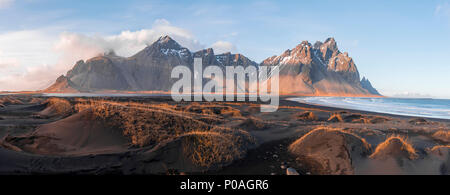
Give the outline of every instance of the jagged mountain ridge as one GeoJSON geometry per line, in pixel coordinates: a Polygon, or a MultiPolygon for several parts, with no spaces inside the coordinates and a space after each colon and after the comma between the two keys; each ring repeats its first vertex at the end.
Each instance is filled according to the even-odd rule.
{"type": "Polygon", "coordinates": [[[265,60],[260,65],[241,54],[224,53],[216,55],[211,48],[198,51],[193,53],[188,49],[180,45],[174,40],[168,36],[163,36],[140,52],[128,58],[118,56],[112,53],[92,58],[86,61],[78,61],[73,68],[64,75],[60,76],[55,83],[44,91],[49,92],[72,92],[76,91],[83,92],[91,92],[107,90],[124,91],[168,91],[176,80],[169,77],[174,66],[185,65],[192,69],[194,58],[201,57],[203,61],[203,66],[218,65],[223,67],[240,65],[244,66],[275,65],[280,67],[281,93],[301,93],[314,95],[335,94],[339,92],[356,95],[379,95],[371,92],[376,91],[368,81],[363,80],[364,86],[360,80],[358,71],[353,61],[346,53],[342,53],[338,50],[336,42],[331,38],[323,43],[318,42],[313,46],[305,41],[292,50],[288,50],[279,56],[274,56],[265,60]],[[338,85],[330,87],[318,84],[324,81],[340,81],[343,86],[338,85]],[[296,86],[290,89],[285,86],[296,86]],[[291,82],[286,85],[285,82],[291,82]]]}
{"type": "Polygon", "coordinates": [[[381,95],[377,92],[375,94],[373,88],[370,82],[364,82],[363,86],[361,82],[358,70],[353,60],[346,52],[342,53],[338,48],[334,38],[329,38],[324,42],[317,42],[313,45],[306,40],[292,49],[287,50],[279,56],[273,56],[263,61],[260,65],[278,66],[280,71],[280,93],[297,93],[309,95],[336,95],[340,96],[347,95],[381,95]]]}

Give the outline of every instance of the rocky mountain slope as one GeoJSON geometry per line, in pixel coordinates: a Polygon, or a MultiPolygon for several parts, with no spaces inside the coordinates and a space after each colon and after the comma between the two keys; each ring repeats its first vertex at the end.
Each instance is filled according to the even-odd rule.
{"type": "Polygon", "coordinates": [[[343,53],[338,49],[336,41],[332,38],[328,38],[324,43],[318,41],[313,45],[306,41],[304,41],[292,49],[287,50],[279,56],[275,56],[268,58],[260,64],[263,65],[278,66],[280,71],[280,93],[292,93],[310,95],[336,95],[340,96],[353,95],[358,95],[362,96],[369,95],[380,95],[372,86],[368,80],[366,79],[361,82],[358,70],[353,60],[347,53],[343,53]]]}
{"type": "Polygon", "coordinates": [[[227,53],[216,55],[211,48],[193,52],[179,44],[168,36],[160,38],[155,42],[133,56],[127,58],[118,56],[113,53],[106,54],[84,61],[80,61],[65,75],[60,76],[53,85],[46,89],[45,92],[91,92],[108,90],[123,91],[169,91],[172,85],[176,80],[170,78],[171,70],[178,65],[185,65],[192,69],[194,58],[201,57],[203,61],[203,66],[218,65],[223,67],[240,65],[245,67],[250,66],[271,65],[280,67],[280,93],[292,93],[310,95],[380,95],[367,79],[360,80],[359,73],[353,59],[349,57],[347,53],[342,53],[338,50],[336,42],[332,37],[323,42],[318,42],[312,45],[306,41],[278,56],[270,57],[259,64],[240,54],[227,53]]]}

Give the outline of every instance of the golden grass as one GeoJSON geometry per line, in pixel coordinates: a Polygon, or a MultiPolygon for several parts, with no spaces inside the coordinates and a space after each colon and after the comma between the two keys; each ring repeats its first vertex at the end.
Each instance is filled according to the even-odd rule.
{"type": "Polygon", "coordinates": [[[190,132],[184,135],[187,139],[183,144],[183,149],[185,154],[197,165],[205,167],[209,167],[216,164],[227,164],[233,162],[234,160],[242,158],[246,153],[247,147],[255,142],[255,141],[247,132],[235,130],[228,131],[223,131],[219,132],[211,131],[210,132],[198,131],[190,132]]]}
{"type": "Polygon", "coordinates": [[[216,104],[218,103],[213,104],[207,103],[202,104],[195,102],[193,102],[188,105],[183,109],[184,111],[194,113],[208,115],[217,115],[225,117],[240,117],[242,116],[240,110],[234,108],[230,106],[222,105],[216,104]]]}
{"type": "Polygon", "coordinates": [[[442,158],[446,160],[449,158],[450,154],[450,145],[438,145],[431,148],[428,148],[427,151],[428,153],[437,157],[442,158]]]}
{"type": "Polygon", "coordinates": [[[411,160],[418,158],[416,151],[413,146],[409,142],[406,138],[396,135],[391,135],[393,136],[388,137],[385,141],[381,143],[376,147],[375,152],[369,157],[372,158],[379,158],[383,159],[387,157],[387,156],[398,157],[406,157],[411,160]]]}
{"type": "Polygon", "coordinates": [[[254,117],[250,117],[246,119],[239,125],[240,128],[252,130],[263,130],[271,127],[271,124],[260,119],[254,117]]]}
{"type": "Polygon", "coordinates": [[[299,144],[305,141],[310,135],[315,134],[322,131],[324,133],[340,133],[345,135],[349,135],[361,140],[363,148],[364,148],[367,150],[371,150],[371,145],[363,138],[351,132],[345,131],[341,129],[337,128],[333,128],[324,126],[320,126],[322,127],[318,127],[312,130],[295,141],[288,147],[288,149],[290,152],[295,154],[296,153],[303,152],[301,151],[297,151],[296,149],[299,144]]]}
{"type": "Polygon", "coordinates": [[[10,104],[15,105],[19,104],[23,104],[23,102],[17,98],[13,96],[4,96],[0,98],[0,104],[5,105],[10,104]]]}
{"type": "Polygon", "coordinates": [[[333,115],[332,113],[328,120],[328,122],[343,122],[343,118],[341,114],[337,113],[333,113],[333,115]]]}
{"type": "MultiPolygon", "coordinates": [[[[93,100],[80,102],[75,106],[77,111],[80,111],[86,109],[91,109],[94,115],[98,118],[106,122],[123,130],[123,134],[131,139],[131,143],[134,145],[143,147],[161,142],[168,139],[172,139],[190,132],[198,132],[225,131],[223,127],[217,127],[197,119],[187,114],[185,110],[177,110],[177,106],[165,104],[149,104],[129,102],[119,102],[100,100],[93,100]]],[[[204,106],[207,108],[214,108],[210,106],[204,106]]]]}
{"type": "Polygon", "coordinates": [[[299,113],[295,114],[294,116],[297,120],[310,121],[317,121],[318,119],[318,118],[313,112],[305,111],[307,112],[299,113]]]}
{"type": "Polygon", "coordinates": [[[339,129],[327,127],[319,127],[314,129],[295,141],[288,147],[288,151],[316,174],[335,174],[339,175],[344,174],[354,174],[354,169],[352,162],[356,161],[370,154],[372,150],[370,144],[364,139],[352,133],[339,129]]]}
{"type": "Polygon", "coordinates": [[[185,108],[166,104],[149,104],[129,102],[118,102],[102,100],[80,101],[75,107],[78,112],[86,109],[90,109],[95,117],[106,122],[110,125],[117,127],[123,131],[123,135],[129,137],[132,145],[142,147],[154,145],[169,140],[182,139],[184,155],[190,159],[194,164],[204,167],[208,167],[219,164],[226,164],[244,156],[249,146],[255,144],[254,138],[244,131],[235,129],[231,129],[212,125],[196,119],[191,116],[197,116],[199,111],[201,115],[210,116],[213,114],[222,114],[224,110],[228,111],[232,109],[208,105],[204,106],[196,103],[185,108]],[[201,109],[206,108],[205,114],[203,110],[198,111],[197,108],[201,109]]]}
{"type": "Polygon", "coordinates": [[[243,157],[246,153],[247,149],[257,142],[248,132],[241,130],[217,126],[215,122],[204,122],[222,116],[241,116],[239,110],[232,107],[219,104],[208,104],[190,103],[173,105],[165,103],[156,103],[124,102],[101,99],[91,99],[75,98],[71,101],[61,98],[50,98],[45,101],[47,108],[53,108],[52,112],[64,113],[71,112],[81,112],[88,109],[93,118],[87,120],[98,120],[103,122],[112,128],[117,128],[121,130],[122,135],[128,138],[131,145],[139,147],[154,147],[161,143],[165,143],[180,139],[182,140],[182,144],[183,154],[196,165],[204,167],[208,167],[230,163],[235,160],[243,157]],[[200,109],[202,113],[198,113],[196,109],[200,109]]]}
{"type": "Polygon", "coordinates": [[[43,101],[43,99],[41,98],[31,98],[29,102],[29,103],[34,104],[42,103],[43,101]]]}
{"type": "Polygon", "coordinates": [[[431,136],[435,139],[446,142],[450,142],[450,131],[448,130],[440,130],[436,132],[431,136]]]}
{"type": "Polygon", "coordinates": [[[436,151],[440,149],[446,149],[444,148],[450,149],[450,145],[438,145],[433,147],[429,150],[434,151],[436,151]]]}
{"type": "Polygon", "coordinates": [[[68,114],[74,111],[72,105],[68,100],[61,98],[49,98],[43,103],[47,103],[47,107],[52,107],[55,111],[58,115],[59,114],[63,115],[68,114]]]}

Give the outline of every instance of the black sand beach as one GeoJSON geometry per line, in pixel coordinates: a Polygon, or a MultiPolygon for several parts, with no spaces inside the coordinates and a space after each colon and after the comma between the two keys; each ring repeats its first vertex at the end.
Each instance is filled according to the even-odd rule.
{"type": "Polygon", "coordinates": [[[174,102],[168,97],[101,97],[89,98],[69,97],[52,98],[28,94],[3,96],[0,109],[0,173],[8,175],[14,174],[117,174],[121,175],[136,174],[159,174],[268,175],[284,175],[293,170],[302,175],[343,174],[449,174],[450,168],[449,146],[450,140],[450,121],[442,119],[431,119],[383,114],[318,106],[289,101],[284,96],[280,101],[278,112],[264,113],[259,112],[259,103],[247,102],[174,102]]]}

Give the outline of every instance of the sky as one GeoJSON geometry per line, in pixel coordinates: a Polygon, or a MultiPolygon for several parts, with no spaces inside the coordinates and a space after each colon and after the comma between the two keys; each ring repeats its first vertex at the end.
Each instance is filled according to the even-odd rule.
{"type": "Polygon", "coordinates": [[[392,96],[450,98],[450,0],[432,0],[422,1],[398,0],[336,1],[332,0],[304,1],[235,0],[219,1],[210,0],[198,1],[169,1],[147,0],[143,1],[83,0],[0,0],[0,90],[35,90],[47,87],[60,75],[64,74],[80,59],[85,60],[113,49],[119,55],[128,57],[155,41],[158,37],[166,34],[172,37],[182,45],[193,51],[211,47],[218,53],[225,52],[241,53],[258,63],[270,56],[278,55],[306,40],[312,43],[331,37],[335,38],[341,51],[346,52],[353,58],[362,76],[367,77],[382,94],[392,96]]]}

